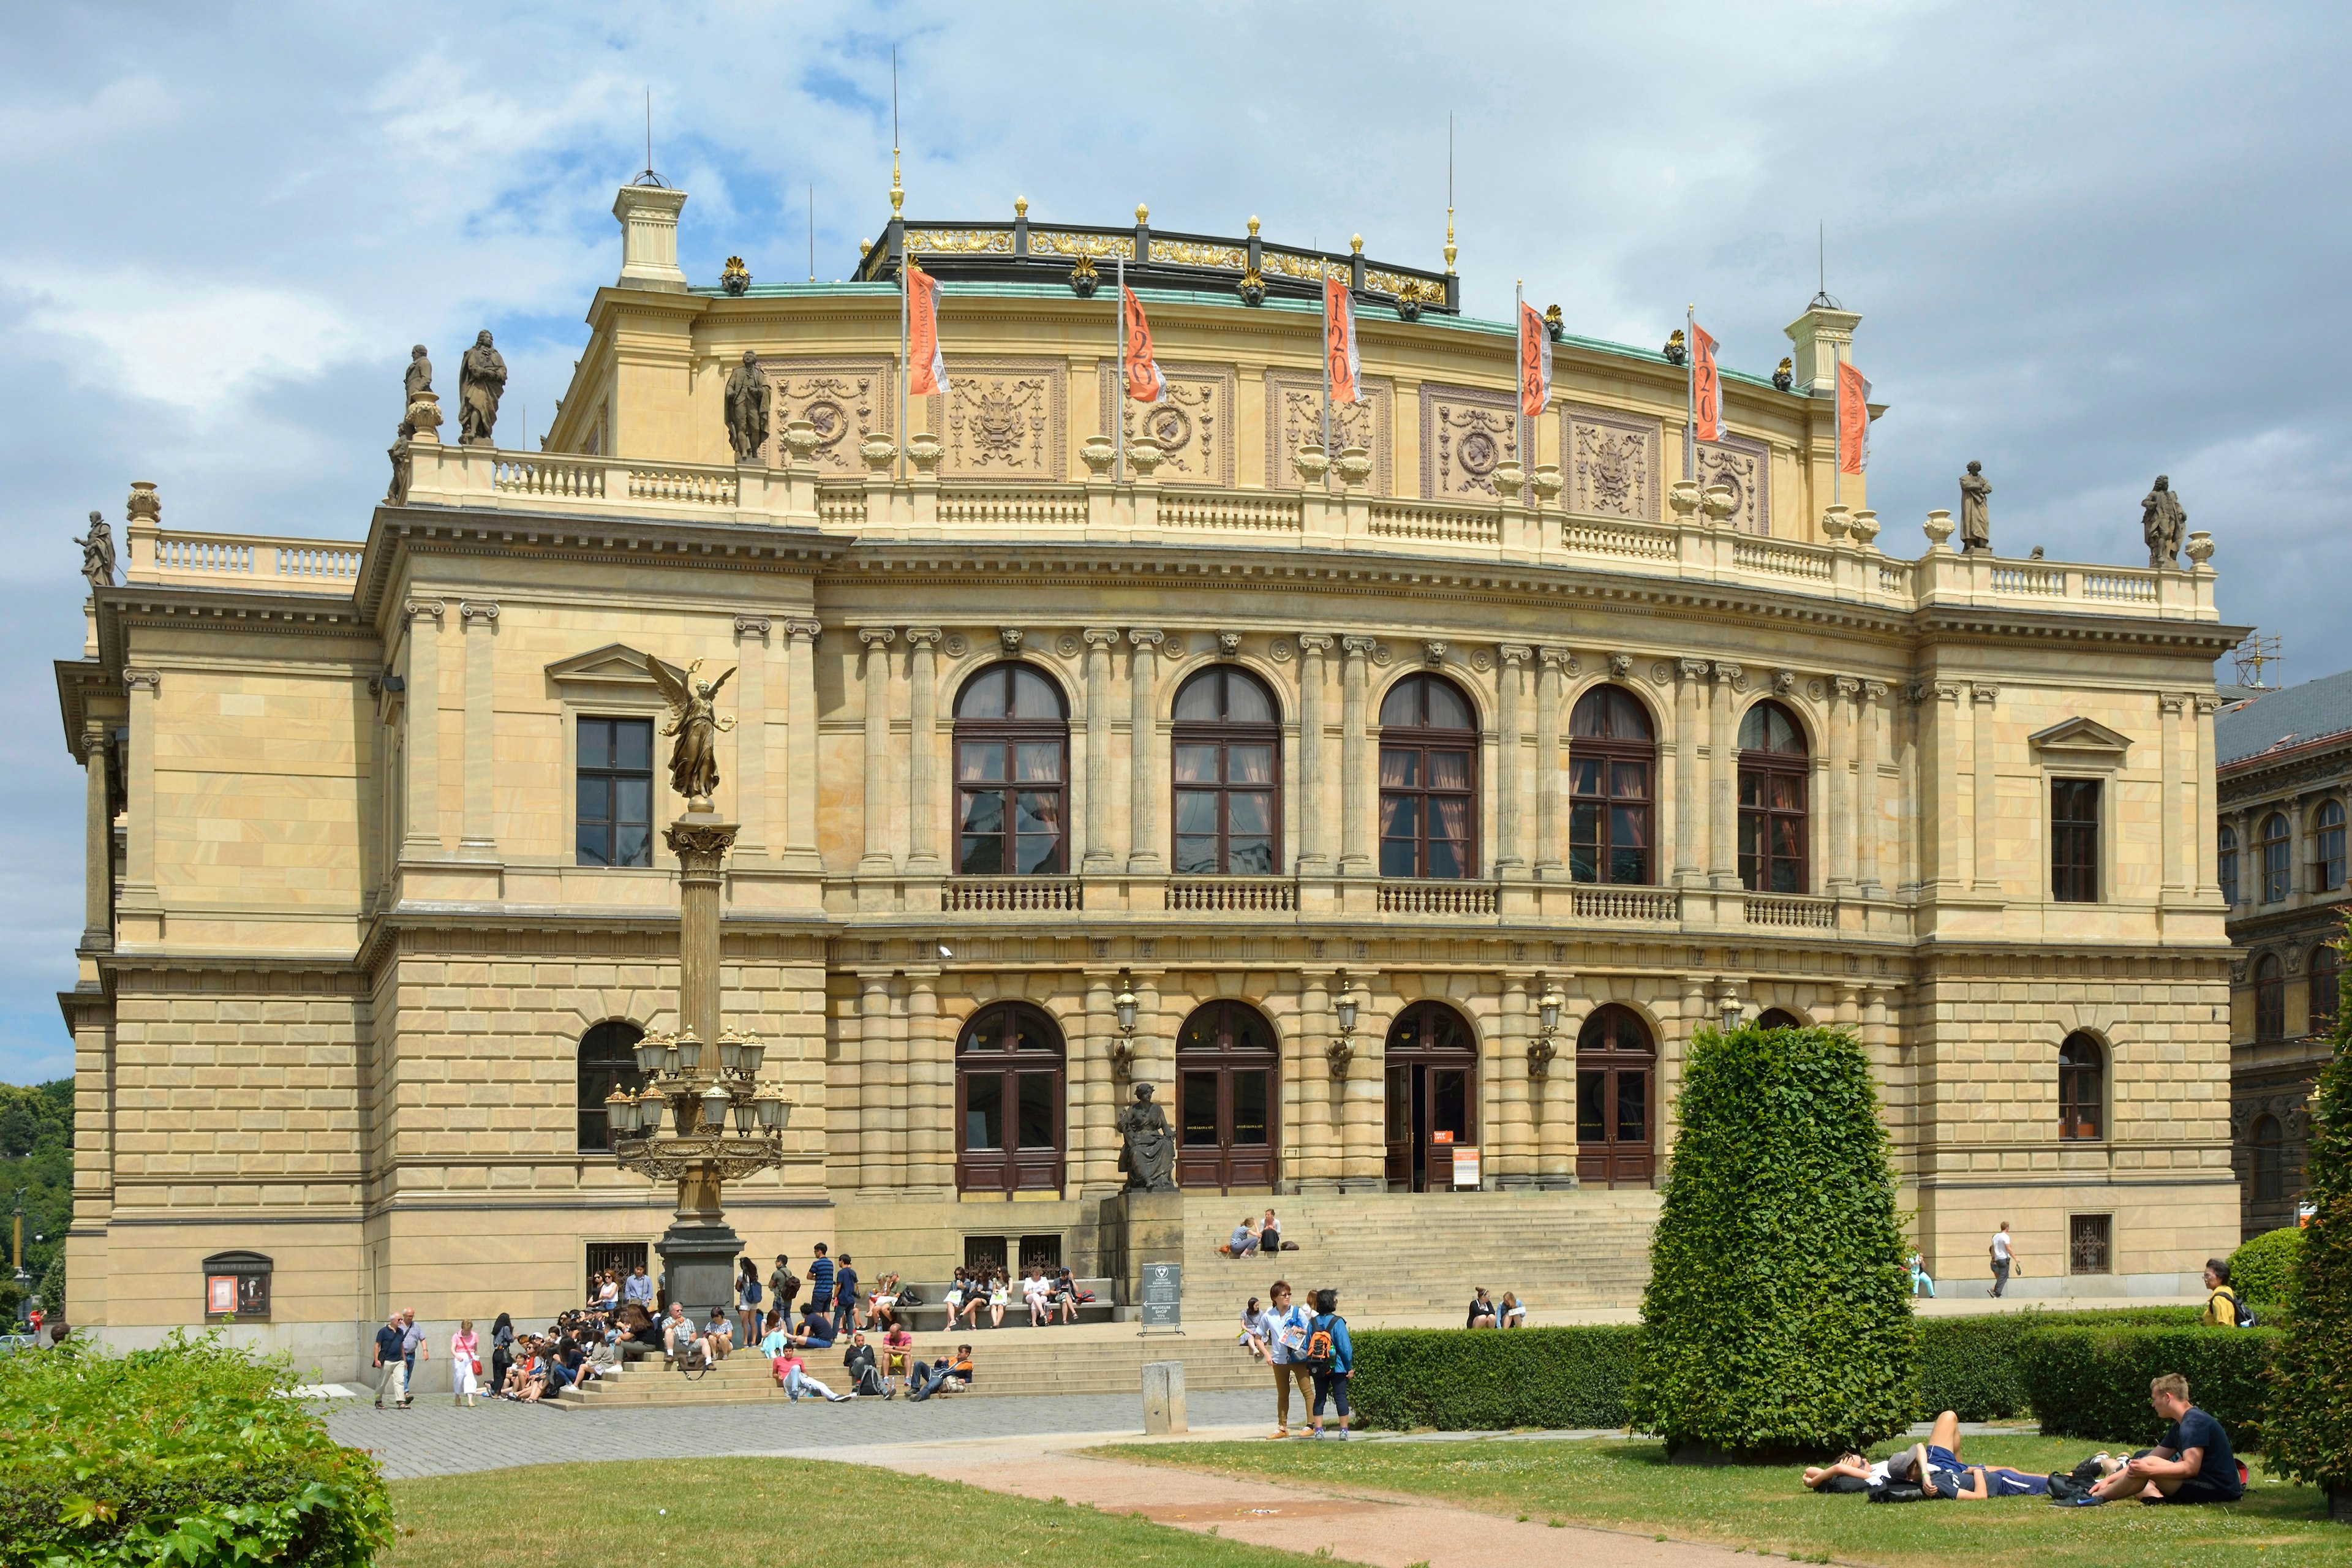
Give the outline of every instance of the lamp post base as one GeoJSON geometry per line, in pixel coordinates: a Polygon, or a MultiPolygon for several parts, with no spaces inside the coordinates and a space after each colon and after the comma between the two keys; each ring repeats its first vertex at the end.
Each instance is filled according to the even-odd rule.
{"type": "Polygon", "coordinates": [[[698,1329],[715,1307],[732,1316],[736,1260],[742,1254],[743,1243],[721,1215],[715,1213],[675,1218],[654,1248],[663,1264],[662,1285],[667,1302],[682,1304],[698,1329]]]}

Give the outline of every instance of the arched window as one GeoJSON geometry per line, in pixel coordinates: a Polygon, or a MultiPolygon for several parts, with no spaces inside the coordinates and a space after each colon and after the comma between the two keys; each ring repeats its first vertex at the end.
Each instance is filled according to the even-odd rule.
{"type": "Polygon", "coordinates": [[[966,875],[1058,875],[1067,868],[1067,708],[1059,688],[1027,665],[1008,662],[989,666],[967,679],[957,699],[954,725],[959,795],[958,872],[966,875]]]}
{"type": "Polygon", "coordinates": [[[1807,868],[1809,760],[1803,731],[1788,710],[1776,701],[1756,703],[1744,717],[1738,734],[1738,865],[1743,885],[1748,891],[1801,894],[1810,889],[1807,868]]]}
{"type": "Polygon", "coordinates": [[[1580,1027],[1577,1048],[1578,1177],[1584,1184],[1643,1186],[1653,1183],[1652,1086],[1656,1048],[1641,1016],[1620,1005],[1600,1006],[1580,1027]]]}
{"type": "Polygon", "coordinates": [[[2066,1140],[2096,1140],[2101,1137],[2104,1116],[2104,1055],[2099,1042],[2092,1036],[2079,1032],[2065,1037],[2059,1054],[2060,1137],[2066,1140]]]}
{"type": "Polygon", "coordinates": [[[611,1147],[605,1101],[617,1087],[636,1093],[645,1081],[632,1053],[645,1031],[626,1021],[607,1021],[590,1027],[580,1040],[577,1063],[577,1151],[582,1153],[608,1152],[611,1147]]]}
{"type": "Polygon", "coordinates": [[[2265,954],[2257,959],[2254,969],[2255,1035],[2256,1040],[2268,1041],[2282,1039],[2284,1035],[2284,985],[2283,963],[2276,954],[2265,954]]]}
{"type": "Polygon", "coordinates": [[[1453,1150],[1477,1146],[1477,1060],[1473,1032],[1458,1013],[1443,1003],[1423,1002],[1408,1006],[1389,1027],[1384,1057],[1386,1179],[1391,1191],[1453,1191],[1453,1150]]]}
{"type": "Polygon", "coordinates": [[[2283,902],[2292,890],[2292,878],[2289,823],[2284,814],[2275,812],[2263,818],[2258,838],[2261,861],[2261,900],[2265,903],[2283,902]]]}
{"type": "Polygon", "coordinates": [[[2223,825],[2218,828],[2217,880],[2227,903],[2233,905],[2240,901],[2239,871],[2239,849],[2237,837],[2233,826],[2223,825]]]}
{"type": "Polygon", "coordinates": [[[2313,891],[2333,891],[2344,883],[2346,876],[2346,812],[2341,802],[2332,799],[2323,802],[2313,815],[2313,891]]]}
{"type": "Polygon", "coordinates": [[[1278,801],[1279,729],[1274,699],[1257,678],[1238,668],[1213,665],[1192,675],[1178,691],[1174,705],[1172,747],[1174,789],[1173,870],[1183,876],[1274,875],[1280,869],[1278,801]]]}
{"type": "Polygon", "coordinates": [[[1066,1065],[1062,1037],[1051,1018],[1039,1009],[1024,1003],[1001,1003],[975,1011],[959,1037],[955,1059],[958,1187],[968,1192],[1059,1191],[1064,1179],[1066,1065]]]}
{"type": "Polygon", "coordinates": [[[1570,869],[1572,881],[1646,885],[1654,881],[1654,784],[1656,743],[1647,710],[1624,689],[1603,684],[1586,693],[1571,710],[1570,869]]]}
{"type": "Polygon", "coordinates": [[[1803,1027],[1801,1022],[1796,1016],[1785,1009],[1775,1007],[1766,1011],[1758,1018],[1758,1026],[1766,1030],[1803,1027]]]}
{"type": "Polygon", "coordinates": [[[2307,963],[2308,989],[2309,1034],[2318,1036],[2328,1032],[2334,1026],[2340,992],[2339,986],[2340,953],[2332,944],[2322,944],[2313,950],[2307,963]]]}
{"type": "Polygon", "coordinates": [[[1182,1188],[1271,1188],[1276,1181],[1277,1166],[1278,1059],[1274,1031],[1264,1016],[1246,1004],[1223,1000],[1202,1006],[1188,1017],[1179,1032],[1177,1050],[1179,1147],[1176,1177],[1182,1188]]]}
{"type": "Polygon", "coordinates": [[[2254,1120],[2250,1133],[2252,1173],[2252,1198],[2255,1203],[2276,1203],[2284,1197],[2283,1163],[2283,1128],[2276,1117],[2264,1112],[2254,1120]]]}
{"type": "Polygon", "coordinates": [[[1459,689],[1439,676],[1415,673],[1391,686],[1381,706],[1381,876],[1392,878],[1470,879],[1475,872],[1475,760],[1477,742],[1474,709],[1459,689]]]}

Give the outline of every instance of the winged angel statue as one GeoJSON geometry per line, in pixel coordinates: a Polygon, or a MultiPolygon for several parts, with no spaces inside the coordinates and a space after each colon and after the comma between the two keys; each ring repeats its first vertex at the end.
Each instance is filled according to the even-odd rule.
{"type": "Polygon", "coordinates": [[[704,660],[693,659],[680,676],[656,658],[646,658],[646,668],[671,709],[670,721],[662,733],[677,738],[668,760],[672,788],[690,801],[707,800],[715,794],[719,779],[716,758],[715,735],[734,729],[735,720],[717,716],[714,704],[719,690],[735,672],[735,666],[710,682],[698,679],[704,660]]]}

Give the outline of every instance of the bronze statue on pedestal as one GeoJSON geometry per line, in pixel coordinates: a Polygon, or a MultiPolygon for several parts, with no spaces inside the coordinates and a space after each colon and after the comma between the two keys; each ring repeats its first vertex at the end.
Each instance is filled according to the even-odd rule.
{"type": "Polygon", "coordinates": [[[661,733],[676,737],[668,763],[673,789],[690,802],[709,800],[715,794],[720,777],[716,762],[715,735],[734,729],[735,720],[716,715],[714,702],[718,691],[735,672],[735,666],[710,682],[697,679],[704,660],[692,660],[680,677],[656,657],[646,659],[646,668],[671,709],[671,719],[661,733]]]}
{"type": "Polygon", "coordinates": [[[1172,1129],[1162,1109],[1153,1102],[1153,1088],[1149,1082],[1135,1085],[1133,1103],[1120,1110],[1117,1123],[1123,1143],[1117,1167],[1127,1174],[1127,1191],[1170,1192],[1178,1190],[1174,1176],[1175,1144],[1172,1129]]]}

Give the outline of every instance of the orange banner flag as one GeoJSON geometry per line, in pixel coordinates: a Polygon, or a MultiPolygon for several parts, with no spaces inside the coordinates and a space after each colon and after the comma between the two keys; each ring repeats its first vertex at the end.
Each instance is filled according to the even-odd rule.
{"type": "Polygon", "coordinates": [[[1836,418],[1839,473],[1858,476],[1864,473],[1867,462],[1870,416],[1867,405],[1872,385],[1851,363],[1840,362],[1836,374],[1836,418]]]}
{"type": "Polygon", "coordinates": [[[1521,409],[1528,416],[1539,416],[1547,410],[1550,397],[1553,368],[1551,341],[1548,326],[1541,315],[1532,307],[1522,301],[1519,307],[1518,353],[1521,409]]]}
{"type": "Polygon", "coordinates": [[[1327,275],[1324,281],[1326,376],[1328,398],[1333,403],[1356,404],[1360,402],[1360,368],[1349,286],[1345,280],[1327,275]]]}
{"type": "Polygon", "coordinates": [[[1696,440],[1707,443],[1720,442],[1724,437],[1719,374],[1717,357],[1717,342],[1693,321],[1690,325],[1690,359],[1693,387],[1693,414],[1696,440]]]}
{"type": "Polygon", "coordinates": [[[910,258],[902,274],[908,324],[908,391],[916,395],[935,395],[945,392],[944,364],[939,339],[937,311],[940,286],[937,279],[913,264],[910,258]]]}
{"type": "Polygon", "coordinates": [[[1157,365],[1152,338],[1144,310],[1133,289],[1123,289],[1126,340],[1126,382],[1128,396],[1139,403],[1153,403],[1160,400],[1165,392],[1165,378],[1157,365]]]}

